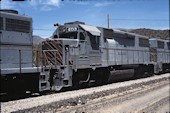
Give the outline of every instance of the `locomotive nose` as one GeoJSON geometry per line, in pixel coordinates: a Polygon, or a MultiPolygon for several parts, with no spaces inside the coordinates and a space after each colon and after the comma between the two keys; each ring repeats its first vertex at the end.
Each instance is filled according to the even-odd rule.
{"type": "Polygon", "coordinates": [[[47,64],[48,65],[52,65],[50,64],[55,65],[63,65],[63,48],[62,41],[60,40],[46,40],[48,41],[44,41],[42,46],[43,51],[47,64]]]}

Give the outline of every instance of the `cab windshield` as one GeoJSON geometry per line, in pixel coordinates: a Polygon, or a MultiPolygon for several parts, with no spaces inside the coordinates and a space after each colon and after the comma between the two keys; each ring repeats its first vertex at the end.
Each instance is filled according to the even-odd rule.
{"type": "Polygon", "coordinates": [[[59,38],[66,38],[73,39],[77,39],[77,32],[70,32],[66,33],[61,33],[59,34],[59,38]]]}

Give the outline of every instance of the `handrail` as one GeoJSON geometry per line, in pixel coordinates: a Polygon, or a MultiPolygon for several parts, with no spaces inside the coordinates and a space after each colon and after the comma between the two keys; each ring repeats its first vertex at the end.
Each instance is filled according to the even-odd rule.
{"type": "Polygon", "coordinates": [[[19,62],[20,74],[21,72],[21,50],[19,50],[19,62]]]}

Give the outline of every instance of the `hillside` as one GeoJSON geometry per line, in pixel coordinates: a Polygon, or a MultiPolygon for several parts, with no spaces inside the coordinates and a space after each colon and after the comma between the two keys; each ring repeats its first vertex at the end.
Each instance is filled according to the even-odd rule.
{"type": "Polygon", "coordinates": [[[45,39],[39,36],[35,35],[33,35],[33,44],[36,45],[40,43],[45,40],[45,39]]]}
{"type": "Polygon", "coordinates": [[[140,28],[142,29],[137,29],[129,30],[129,32],[130,32],[142,35],[156,38],[165,39],[170,39],[170,30],[156,30],[150,29],[140,28]]]}

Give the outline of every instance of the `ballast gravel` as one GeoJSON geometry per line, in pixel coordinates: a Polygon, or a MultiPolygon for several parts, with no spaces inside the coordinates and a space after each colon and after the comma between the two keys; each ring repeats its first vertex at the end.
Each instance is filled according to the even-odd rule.
{"type": "Polygon", "coordinates": [[[1,102],[1,111],[2,113],[17,112],[53,112],[53,108],[57,109],[60,108],[70,106],[80,105],[84,104],[89,100],[94,99],[105,96],[122,92],[127,90],[150,84],[164,80],[169,80],[170,76],[170,73],[166,73],[168,74],[164,74],[150,77],[141,79],[128,81],[117,83],[110,84],[96,87],[84,89],[77,90],[64,92],[53,94],[36,97],[29,98],[25,99],[12,101],[6,102],[1,102]]]}

